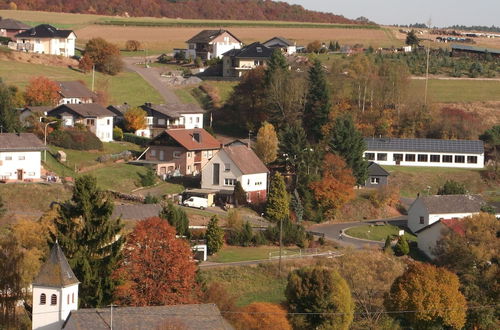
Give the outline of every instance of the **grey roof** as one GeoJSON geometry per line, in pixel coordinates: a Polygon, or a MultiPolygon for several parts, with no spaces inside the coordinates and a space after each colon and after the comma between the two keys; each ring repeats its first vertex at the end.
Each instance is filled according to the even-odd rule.
{"type": "Polygon", "coordinates": [[[47,115],[52,116],[56,116],[66,112],[72,112],[84,118],[89,117],[111,117],[115,116],[115,113],[96,103],[88,103],[84,104],[63,104],[47,112],[47,115]]]}
{"type": "Polygon", "coordinates": [[[479,195],[435,195],[429,196],[419,197],[416,201],[420,199],[426,208],[429,214],[440,214],[463,213],[472,213],[479,212],[484,204],[485,206],[485,200],[479,195]]]}
{"type": "Polygon", "coordinates": [[[368,175],[371,176],[389,176],[390,174],[382,167],[374,162],[370,162],[368,166],[368,175]]]}
{"type": "Polygon", "coordinates": [[[485,53],[498,54],[500,55],[500,50],[496,49],[487,48],[470,46],[466,45],[452,45],[452,50],[459,50],[473,52],[485,53]]]}
{"type": "Polygon", "coordinates": [[[160,204],[126,204],[124,205],[115,205],[112,215],[112,218],[116,218],[120,217],[124,220],[142,220],[151,217],[158,217],[160,212],[162,208],[160,204]]]}
{"type": "Polygon", "coordinates": [[[53,287],[64,287],[70,285],[79,283],[79,282],[68,263],[66,258],[59,245],[56,240],[56,242],[51,250],[49,258],[46,261],[41,267],[39,272],[32,284],[34,285],[53,287]]]}
{"type": "Polygon", "coordinates": [[[28,25],[21,22],[17,20],[6,18],[8,19],[2,19],[0,16],[0,29],[13,30],[26,30],[31,28],[32,27],[28,25]]]}
{"type": "Polygon", "coordinates": [[[115,105],[110,105],[106,108],[116,114],[118,116],[123,116],[125,112],[131,108],[131,106],[127,103],[123,103],[125,104],[115,105]]]}
{"type": "Polygon", "coordinates": [[[255,153],[254,151],[245,145],[237,144],[226,146],[222,149],[234,163],[244,175],[247,174],[267,173],[270,171],[268,169],[255,153]]]}
{"type": "Polygon", "coordinates": [[[0,133],[0,151],[40,151],[46,149],[46,147],[40,139],[35,135],[31,133],[0,133]]]}
{"type": "Polygon", "coordinates": [[[20,33],[19,33],[14,37],[19,38],[67,38],[74,31],[70,30],[60,30],[51,25],[47,24],[42,24],[37,26],[36,26],[20,33]]]}
{"type": "Polygon", "coordinates": [[[295,44],[294,43],[287,39],[283,37],[276,36],[263,43],[263,45],[264,45],[271,48],[274,47],[285,47],[292,46],[295,44]]]}
{"type": "MultiPolygon", "coordinates": [[[[219,310],[215,304],[193,304],[191,305],[153,306],[143,307],[117,307],[113,308],[113,329],[119,330],[124,329],[128,330],[151,329],[190,329],[197,330],[201,329],[212,330],[229,330],[233,328],[222,316],[219,310]]],[[[110,308],[95,309],[90,308],[72,311],[62,329],[75,330],[82,330],[86,329],[99,330],[110,330],[110,308]]]]}
{"type": "Polygon", "coordinates": [[[62,82],[57,82],[60,88],[59,93],[65,98],[93,98],[97,96],[85,86],[82,82],[78,81],[64,81],[62,82]]]}
{"type": "Polygon", "coordinates": [[[240,49],[232,49],[222,55],[229,56],[239,58],[258,58],[269,59],[271,56],[274,50],[258,42],[256,42],[251,44],[240,49]]]}
{"type": "Polygon", "coordinates": [[[190,39],[185,42],[188,43],[208,43],[220,35],[226,32],[241,43],[241,41],[235,36],[230,32],[228,30],[220,29],[218,30],[203,30],[194,36],[190,39]]]}
{"type": "Polygon", "coordinates": [[[457,153],[482,154],[484,151],[483,141],[477,140],[452,140],[430,139],[409,139],[387,138],[364,138],[367,146],[367,151],[395,151],[418,152],[434,152],[457,153]]]}
{"type": "Polygon", "coordinates": [[[153,111],[163,114],[171,118],[179,118],[183,114],[203,114],[206,112],[199,105],[195,104],[156,104],[146,103],[140,107],[150,114],[153,111]]]}

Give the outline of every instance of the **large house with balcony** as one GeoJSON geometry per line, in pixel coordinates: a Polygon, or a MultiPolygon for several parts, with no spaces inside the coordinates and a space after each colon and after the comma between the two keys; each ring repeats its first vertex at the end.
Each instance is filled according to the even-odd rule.
{"type": "Polygon", "coordinates": [[[179,128],[175,129],[168,129],[154,138],[150,143],[149,147],[145,153],[145,159],[147,163],[153,164],[158,175],[190,175],[194,176],[200,174],[202,169],[209,160],[217,153],[220,148],[220,142],[202,128],[186,129],[179,128]]]}
{"type": "Polygon", "coordinates": [[[366,160],[382,165],[418,166],[435,167],[477,168],[479,169],[484,167],[484,146],[482,141],[478,140],[451,140],[429,139],[409,139],[387,138],[365,138],[365,142],[367,147],[364,156],[366,160]]]}
{"type": "Polygon", "coordinates": [[[41,151],[46,149],[45,145],[33,133],[0,133],[0,182],[22,182],[24,181],[33,182],[41,180],[41,151]]]}
{"type": "Polygon", "coordinates": [[[242,46],[242,42],[230,32],[226,30],[221,29],[217,30],[204,30],[199,33],[187,41],[186,41],[188,48],[185,50],[187,58],[195,59],[197,56],[203,60],[209,60],[213,58],[221,58],[224,53],[232,49],[240,49],[242,46]]]}
{"type": "Polygon", "coordinates": [[[45,113],[46,116],[50,117],[54,117],[62,120],[65,127],[73,127],[77,124],[81,124],[85,126],[103,142],[108,142],[113,141],[113,118],[116,114],[96,103],[89,103],[85,104],[63,104],[45,113]]]}
{"type": "Polygon", "coordinates": [[[48,24],[42,24],[29,29],[15,35],[16,41],[16,49],[19,51],[23,51],[33,53],[47,54],[54,55],[59,55],[67,57],[71,57],[75,55],[76,34],[71,30],[60,30],[48,24]]]}
{"type": "Polygon", "coordinates": [[[265,65],[270,58],[274,50],[258,42],[256,42],[239,49],[233,49],[223,54],[223,77],[242,77],[244,73],[257,67],[263,65],[265,65]]]}

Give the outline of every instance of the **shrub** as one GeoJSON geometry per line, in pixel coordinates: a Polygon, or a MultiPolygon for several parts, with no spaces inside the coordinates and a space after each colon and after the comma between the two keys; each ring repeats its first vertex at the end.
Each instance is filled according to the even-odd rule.
{"type": "Polygon", "coordinates": [[[144,146],[148,145],[151,141],[151,139],[146,137],[138,136],[132,133],[123,133],[123,140],[129,142],[142,146],[144,146]]]}
{"type": "MultiPolygon", "coordinates": [[[[306,239],[306,233],[303,227],[300,225],[293,223],[289,220],[283,220],[283,226],[282,241],[284,245],[296,245],[302,248],[304,247],[304,243],[306,239]]],[[[274,226],[268,227],[265,231],[265,237],[271,242],[275,243],[279,243],[279,237],[280,227],[279,222],[274,226]]]]}
{"type": "Polygon", "coordinates": [[[195,66],[198,68],[199,68],[203,67],[203,63],[201,58],[200,57],[196,57],[194,61],[195,66]]]}
{"type": "Polygon", "coordinates": [[[392,186],[383,186],[376,190],[371,192],[368,198],[375,208],[379,208],[385,205],[394,206],[399,202],[399,188],[392,186]]]}
{"type": "Polygon", "coordinates": [[[113,129],[113,139],[117,141],[122,141],[124,137],[124,135],[123,131],[120,127],[116,127],[116,125],[113,129]]]}
{"type": "Polygon", "coordinates": [[[140,182],[143,187],[153,186],[156,182],[157,179],[155,171],[151,169],[147,169],[146,173],[141,175],[140,173],[140,182]]]}
{"type": "Polygon", "coordinates": [[[154,196],[149,193],[145,196],[144,203],[145,204],[157,204],[159,201],[158,197],[154,196]]]}
{"type": "Polygon", "coordinates": [[[56,130],[49,134],[48,139],[49,143],[63,148],[81,150],[102,150],[103,146],[102,142],[92,133],[86,130],[68,129],[63,130],[56,130]]]}
{"type": "Polygon", "coordinates": [[[160,55],[157,59],[157,62],[164,64],[168,64],[173,59],[172,57],[165,54],[160,55]]]}
{"type": "Polygon", "coordinates": [[[408,242],[404,236],[401,236],[396,244],[394,248],[394,251],[397,256],[401,256],[406,255],[410,252],[410,248],[408,242]]]}
{"type": "Polygon", "coordinates": [[[140,50],[141,46],[141,44],[139,41],[135,40],[127,40],[125,44],[125,49],[128,51],[136,51],[140,50]]]}

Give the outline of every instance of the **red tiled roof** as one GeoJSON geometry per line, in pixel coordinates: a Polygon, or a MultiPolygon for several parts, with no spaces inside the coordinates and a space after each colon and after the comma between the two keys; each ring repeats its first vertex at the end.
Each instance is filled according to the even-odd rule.
{"type": "Polygon", "coordinates": [[[448,228],[453,231],[457,234],[461,236],[464,236],[465,234],[465,228],[464,228],[462,219],[440,219],[441,223],[448,228]]]}
{"type": "Polygon", "coordinates": [[[220,148],[220,142],[216,139],[204,129],[197,128],[195,129],[169,129],[164,132],[180,144],[186,149],[190,151],[197,150],[212,150],[220,148]],[[200,138],[198,142],[195,138],[196,133],[197,135],[198,133],[200,138]]]}

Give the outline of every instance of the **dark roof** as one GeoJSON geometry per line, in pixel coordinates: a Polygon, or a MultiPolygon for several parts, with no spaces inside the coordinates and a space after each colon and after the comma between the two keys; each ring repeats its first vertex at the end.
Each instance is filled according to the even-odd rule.
{"type": "Polygon", "coordinates": [[[430,139],[409,139],[387,138],[364,138],[367,146],[367,151],[387,151],[426,152],[436,152],[459,153],[482,154],[484,151],[483,141],[477,140],[452,140],[430,139]]]}
{"type": "Polygon", "coordinates": [[[53,287],[64,287],[70,285],[79,283],[79,282],[68,263],[66,258],[59,245],[56,240],[56,242],[51,250],[50,255],[46,262],[42,265],[38,274],[32,284],[34,285],[53,287]]]}
{"type": "Polygon", "coordinates": [[[371,176],[389,176],[390,174],[382,167],[374,162],[370,162],[368,166],[368,175],[371,176]]]}
{"type": "Polygon", "coordinates": [[[232,36],[234,38],[241,43],[241,41],[229,31],[222,29],[218,29],[220,30],[203,30],[194,36],[190,39],[185,42],[188,43],[208,43],[220,35],[226,32],[232,36]]]}
{"type": "Polygon", "coordinates": [[[240,49],[232,49],[222,55],[229,56],[239,58],[262,58],[267,59],[271,57],[273,49],[265,46],[258,42],[256,42],[251,44],[240,49]]]}
{"type": "Polygon", "coordinates": [[[180,118],[182,114],[203,114],[206,112],[199,105],[195,104],[156,104],[146,103],[140,107],[145,110],[149,115],[153,111],[163,114],[171,118],[180,118]]]}
{"type": "Polygon", "coordinates": [[[258,157],[253,150],[244,145],[233,144],[233,145],[226,146],[222,149],[234,163],[242,173],[244,175],[249,174],[264,173],[268,173],[269,171],[267,167],[264,164],[258,157]]]}
{"type": "Polygon", "coordinates": [[[499,54],[500,56],[500,50],[496,49],[487,48],[477,47],[465,45],[452,45],[452,50],[459,50],[473,52],[484,53],[499,54]]]}
{"type": "Polygon", "coordinates": [[[484,199],[478,195],[434,195],[432,196],[428,196],[420,197],[416,200],[420,199],[426,208],[429,214],[440,214],[463,213],[471,213],[480,212],[481,208],[485,203],[484,199]]]}
{"type": "Polygon", "coordinates": [[[127,205],[115,205],[114,210],[113,208],[112,218],[116,218],[120,217],[124,220],[140,220],[152,217],[158,217],[160,212],[162,208],[160,204],[131,204],[127,205]]]}
{"type": "Polygon", "coordinates": [[[11,19],[4,19],[0,18],[0,29],[13,30],[26,30],[31,28],[32,27],[28,25],[21,22],[17,20],[11,19]]]}
{"type": "Polygon", "coordinates": [[[47,115],[52,116],[61,114],[65,112],[72,112],[82,117],[112,117],[116,115],[111,111],[100,105],[96,103],[89,103],[87,104],[64,104],[57,107],[47,112],[47,115]]]}
{"type": "Polygon", "coordinates": [[[266,46],[271,48],[276,47],[285,47],[292,46],[295,44],[294,43],[287,39],[282,37],[276,36],[263,43],[266,46]]]}
{"type": "Polygon", "coordinates": [[[54,109],[54,106],[26,106],[22,111],[22,112],[27,111],[29,111],[33,113],[37,113],[44,114],[44,113],[53,109],[54,109]]]}
{"type": "Polygon", "coordinates": [[[151,144],[154,144],[154,141],[162,138],[165,134],[169,136],[183,147],[189,151],[202,150],[214,150],[220,148],[220,142],[205,130],[201,128],[194,129],[170,129],[166,130],[161,134],[156,137],[152,140],[151,144]],[[199,142],[195,138],[195,134],[199,134],[199,142]]]}
{"type": "Polygon", "coordinates": [[[96,95],[85,86],[82,82],[78,81],[67,81],[63,82],[57,82],[60,88],[59,93],[65,98],[94,98],[96,95]]]}
{"type": "Polygon", "coordinates": [[[36,26],[27,30],[17,34],[15,38],[67,38],[74,31],[70,30],[60,30],[48,24],[43,24],[36,26]]]}
{"type": "Polygon", "coordinates": [[[0,133],[0,151],[40,151],[46,149],[46,147],[43,143],[38,137],[31,133],[0,133]]]}
{"type": "MultiPolygon", "coordinates": [[[[174,328],[190,330],[206,329],[209,330],[229,330],[234,328],[221,316],[220,312],[215,304],[193,304],[191,305],[153,306],[143,307],[117,307],[113,308],[113,329],[119,330],[124,329],[131,329],[135,330],[144,329],[151,329],[174,328]]],[[[86,329],[99,330],[110,329],[111,312],[109,308],[96,309],[92,308],[75,310],[71,312],[62,329],[81,330],[86,329]]]]}

